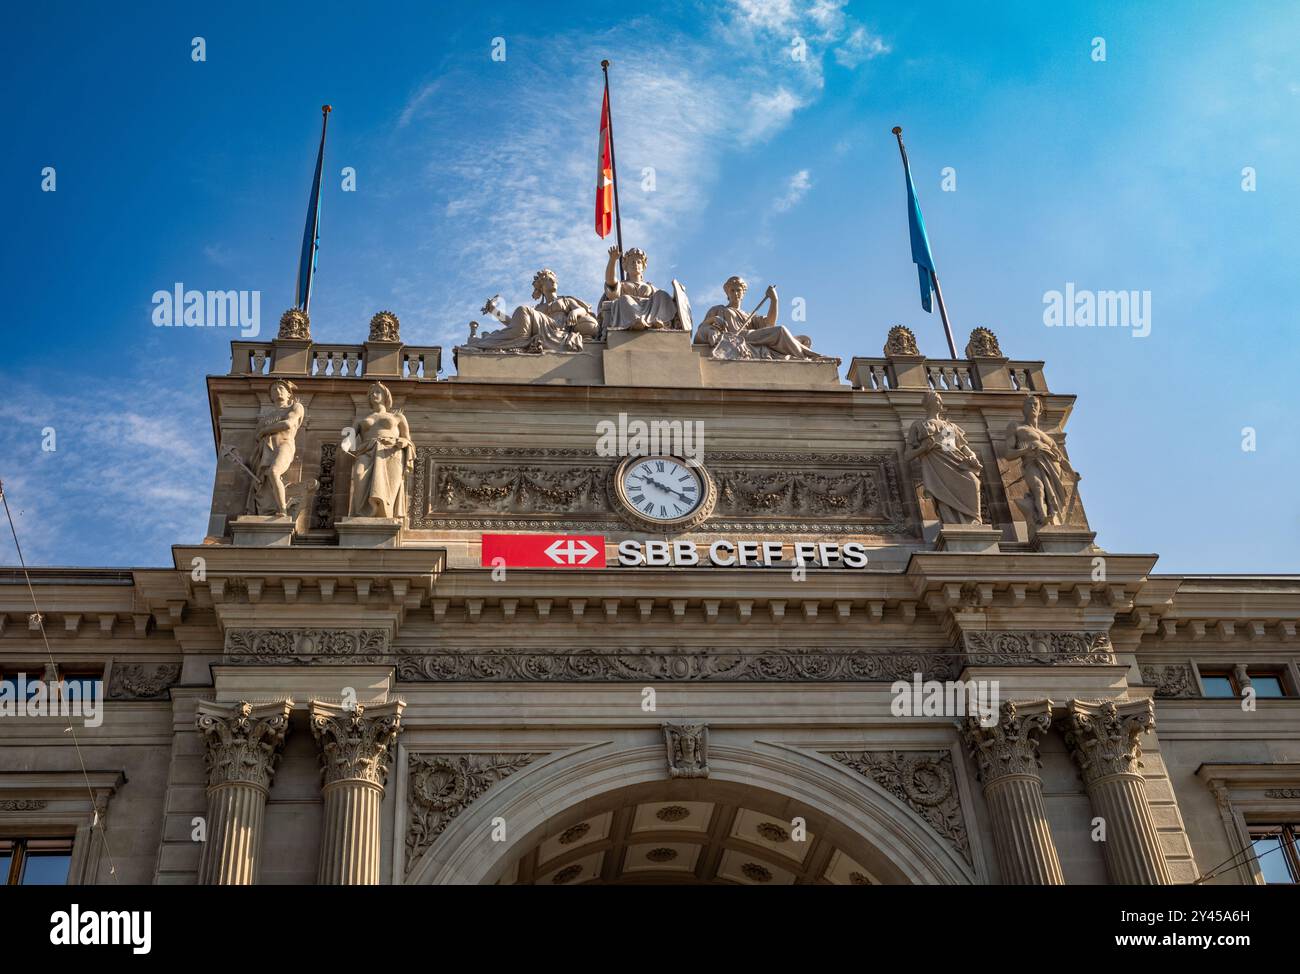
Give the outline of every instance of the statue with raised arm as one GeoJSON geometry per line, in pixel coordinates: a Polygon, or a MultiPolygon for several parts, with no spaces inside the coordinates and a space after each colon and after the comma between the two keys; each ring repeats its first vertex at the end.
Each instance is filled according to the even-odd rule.
{"type": "Polygon", "coordinates": [[[476,334],[476,324],[471,326],[471,336],[463,347],[492,351],[544,353],[545,352],[581,352],[584,338],[594,338],[598,330],[598,324],[589,305],[580,299],[572,296],[558,295],[558,283],[555,272],[544,268],[534,275],[532,297],[538,302],[532,307],[520,305],[508,318],[496,307],[496,296],[485,303],[481,313],[493,316],[506,327],[480,335],[476,334]]]}
{"type": "Polygon", "coordinates": [[[350,427],[343,430],[341,449],[352,456],[350,515],[356,517],[396,518],[404,520],[406,513],[406,478],[414,465],[415,447],[411,440],[408,422],[403,414],[392,410],[393,400],[391,392],[382,383],[376,382],[370,388],[368,395],[370,412],[350,427]]]}
{"type": "Polygon", "coordinates": [[[272,403],[260,410],[257,422],[255,454],[251,462],[252,481],[246,510],[251,514],[289,516],[289,506],[284,478],[296,455],[295,438],[304,418],[304,408],[296,396],[296,388],[289,380],[278,379],[270,385],[269,393],[272,403]]]}
{"type": "Polygon", "coordinates": [[[982,464],[970,446],[962,429],[945,417],[942,399],[938,392],[931,390],[925,395],[926,419],[915,421],[908,431],[904,456],[905,464],[915,459],[919,462],[923,489],[934,503],[942,524],[978,524],[981,520],[980,495],[980,476],[982,464]]]}
{"type": "Polygon", "coordinates": [[[732,276],[722,285],[728,304],[714,306],[707,312],[694,339],[695,343],[709,345],[711,358],[735,360],[759,359],[813,361],[839,361],[813,352],[810,337],[793,335],[786,327],[778,325],[779,301],[775,286],[768,285],[763,300],[749,313],[740,307],[749,285],[740,276],[732,276]],[[768,313],[759,317],[758,310],[765,304],[769,305],[768,313]]]}
{"type": "Polygon", "coordinates": [[[598,307],[599,322],[604,331],[660,329],[689,331],[691,327],[689,303],[679,282],[673,281],[673,294],[659,289],[643,278],[648,259],[641,249],[634,248],[621,255],[616,245],[609,248],[603,298],[598,307]],[[620,281],[616,272],[621,256],[625,279],[620,281]]]}
{"type": "Polygon", "coordinates": [[[1007,428],[1005,457],[1021,461],[1022,477],[1027,489],[1027,504],[1022,500],[1021,505],[1037,527],[1063,523],[1065,490],[1062,474],[1070,470],[1068,462],[1054,439],[1038,427],[1042,408],[1039,398],[1031,395],[1025,398],[1023,406],[1023,422],[1011,422],[1007,428]]]}

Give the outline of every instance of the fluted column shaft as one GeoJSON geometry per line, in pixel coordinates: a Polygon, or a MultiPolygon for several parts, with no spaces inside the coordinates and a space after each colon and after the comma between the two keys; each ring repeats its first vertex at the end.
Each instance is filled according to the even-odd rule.
{"type": "Polygon", "coordinates": [[[255,707],[246,701],[230,706],[207,702],[199,703],[195,721],[207,744],[208,807],[198,880],[201,885],[252,885],[258,880],[265,808],[277,761],[287,732],[291,700],[255,707]]]}
{"type": "Polygon", "coordinates": [[[1027,703],[1006,702],[1000,707],[998,723],[984,727],[976,717],[968,718],[962,729],[963,735],[978,765],[992,822],[995,849],[1004,883],[1020,885],[1060,885],[1065,881],[1046,815],[1037,751],[1039,738],[1051,726],[1051,700],[1041,700],[1027,703]]]}
{"type": "Polygon", "coordinates": [[[405,704],[399,701],[376,707],[356,706],[350,709],[313,700],[310,720],[314,736],[321,748],[324,806],[324,820],[318,870],[318,884],[371,885],[379,882],[380,853],[380,809],[389,768],[391,747],[401,730],[400,717],[405,704]]]}
{"type": "Polygon", "coordinates": [[[317,883],[336,885],[373,885],[379,882],[380,843],[379,812],[384,790],[370,783],[352,780],[338,782],[324,787],[324,828],[317,883]]]}
{"type": "Polygon", "coordinates": [[[1115,884],[1168,885],[1171,879],[1150,808],[1141,769],[1139,736],[1154,729],[1154,705],[1149,699],[1126,703],[1070,701],[1066,739],[1074,760],[1079,765],[1095,816],[1101,818],[1105,828],[1104,854],[1110,879],[1115,884]]]}

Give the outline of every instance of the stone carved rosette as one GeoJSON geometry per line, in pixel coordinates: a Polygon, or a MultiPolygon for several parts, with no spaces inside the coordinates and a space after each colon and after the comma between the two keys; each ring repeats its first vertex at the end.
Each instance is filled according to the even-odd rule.
{"type": "Polygon", "coordinates": [[[321,750],[323,787],[344,782],[358,782],[373,785],[382,790],[386,785],[391,755],[391,747],[402,730],[401,717],[405,702],[399,701],[372,707],[357,704],[352,709],[313,700],[308,721],[321,750]]]}
{"type": "Polygon", "coordinates": [[[248,784],[268,792],[273,780],[275,769],[288,729],[292,701],[287,700],[276,703],[255,706],[244,700],[232,706],[203,701],[197,707],[196,725],[207,745],[205,757],[209,790],[227,784],[248,784]]]}

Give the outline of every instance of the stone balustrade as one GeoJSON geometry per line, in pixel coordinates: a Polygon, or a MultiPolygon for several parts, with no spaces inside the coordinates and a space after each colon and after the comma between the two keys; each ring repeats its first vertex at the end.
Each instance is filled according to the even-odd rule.
{"type": "Polygon", "coordinates": [[[877,357],[853,357],[846,376],[855,389],[872,391],[933,389],[940,392],[999,391],[1049,392],[1043,370],[1043,362],[1037,361],[928,359],[922,356],[877,357]]]}
{"type": "Polygon", "coordinates": [[[350,378],[374,377],[435,379],[441,368],[441,348],[437,346],[420,346],[368,343],[352,345],[342,344],[320,344],[304,341],[282,339],[270,342],[232,342],[231,375],[272,375],[350,378]]]}

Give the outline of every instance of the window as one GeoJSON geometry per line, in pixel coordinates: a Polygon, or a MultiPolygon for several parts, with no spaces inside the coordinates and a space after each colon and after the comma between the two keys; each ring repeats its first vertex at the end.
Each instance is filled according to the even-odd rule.
{"type": "Polygon", "coordinates": [[[1259,826],[1251,829],[1251,839],[1257,862],[1267,884],[1300,884],[1300,852],[1297,845],[1297,836],[1300,832],[1300,826],[1292,825],[1276,826],[1259,826]]]}
{"type": "Polygon", "coordinates": [[[67,883],[70,868],[73,843],[72,838],[28,838],[24,839],[0,839],[0,877],[8,885],[63,885],[67,883]]]}
{"type": "Polygon", "coordinates": [[[1253,668],[1248,668],[1248,674],[1251,686],[1254,690],[1257,698],[1280,698],[1288,696],[1282,674],[1278,671],[1269,671],[1263,670],[1257,671],[1253,668]]]}
{"type": "Polygon", "coordinates": [[[1235,675],[1229,670],[1207,670],[1200,673],[1205,696],[1209,698],[1236,698],[1240,696],[1240,689],[1235,675]]]}

